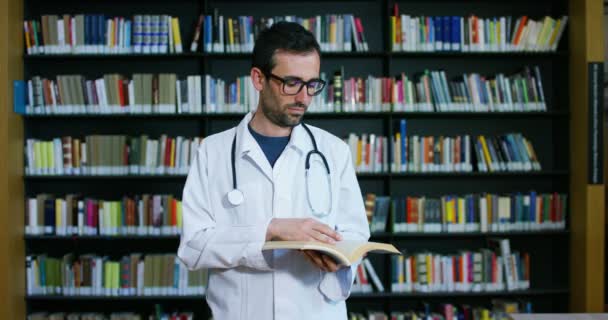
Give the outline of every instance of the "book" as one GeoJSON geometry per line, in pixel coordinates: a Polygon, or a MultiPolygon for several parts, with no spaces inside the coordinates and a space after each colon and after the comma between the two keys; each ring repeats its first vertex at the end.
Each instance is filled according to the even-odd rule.
{"type": "Polygon", "coordinates": [[[391,244],[383,243],[344,240],[334,244],[330,244],[312,241],[267,241],[261,250],[288,249],[311,250],[319,251],[333,257],[337,263],[347,266],[349,266],[358,261],[368,252],[387,253],[400,254],[402,253],[391,244]]]}

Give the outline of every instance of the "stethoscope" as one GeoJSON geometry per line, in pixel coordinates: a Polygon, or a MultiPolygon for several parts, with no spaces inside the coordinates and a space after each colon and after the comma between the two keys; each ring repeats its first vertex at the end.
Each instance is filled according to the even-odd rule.
{"type": "MultiPolygon", "coordinates": [[[[305,165],[306,193],[309,206],[313,214],[318,217],[323,217],[328,215],[331,213],[332,205],[331,178],[329,165],[324,155],[318,150],[316,141],[310,129],[303,123],[301,124],[311,139],[314,149],[308,152],[306,156],[305,165]],[[329,206],[327,210],[319,210],[314,207],[311,199],[309,175],[310,161],[311,156],[317,154],[323,162],[327,176],[329,200],[329,206]]],[[[234,206],[240,206],[244,201],[244,193],[237,187],[236,164],[236,144],[237,134],[235,133],[232,144],[231,157],[233,189],[228,192],[227,197],[229,203],[234,206]]]]}

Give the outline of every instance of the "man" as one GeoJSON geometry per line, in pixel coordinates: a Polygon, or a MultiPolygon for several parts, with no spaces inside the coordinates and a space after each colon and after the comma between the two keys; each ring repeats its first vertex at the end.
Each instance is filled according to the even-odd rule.
{"type": "Polygon", "coordinates": [[[177,256],[191,269],[209,268],[209,279],[206,297],[215,319],[347,319],[345,301],[349,294],[356,266],[346,267],[338,265],[330,258],[317,252],[290,250],[260,251],[266,240],[312,240],[332,243],[341,240],[368,240],[369,232],[361,192],[357,182],[348,146],[340,139],[323,130],[301,123],[312,96],[323,90],[324,84],[320,78],[320,48],[312,34],[298,24],[282,22],[274,25],[260,34],[255,44],[251,74],[253,85],[260,94],[258,106],[254,112],[247,114],[237,127],[206,138],[199,149],[188,176],[183,194],[183,232],[177,256]],[[312,152],[307,161],[307,154],[316,148],[325,158],[326,164],[319,154],[312,152]],[[308,161],[311,172],[304,173],[308,161]]]}

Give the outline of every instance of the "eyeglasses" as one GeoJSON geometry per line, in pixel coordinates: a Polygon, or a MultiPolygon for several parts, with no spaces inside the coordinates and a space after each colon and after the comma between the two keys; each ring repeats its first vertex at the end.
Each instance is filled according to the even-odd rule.
{"type": "Polygon", "coordinates": [[[282,83],[282,90],[283,94],[288,95],[297,95],[305,85],[307,89],[307,94],[310,96],[315,96],[321,93],[324,88],[326,84],[324,80],[320,79],[312,79],[308,81],[305,81],[297,77],[286,77],[282,78],[269,72],[266,77],[274,78],[282,83]]]}

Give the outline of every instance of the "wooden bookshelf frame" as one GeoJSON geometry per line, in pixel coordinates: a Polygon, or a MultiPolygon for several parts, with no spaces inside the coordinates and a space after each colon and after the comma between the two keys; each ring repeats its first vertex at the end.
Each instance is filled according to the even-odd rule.
{"type": "Polygon", "coordinates": [[[0,269],[0,319],[26,319],[25,297],[25,243],[23,239],[24,221],[22,217],[24,210],[23,151],[23,121],[21,117],[12,112],[12,80],[23,78],[23,20],[24,4],[22,0],[0,0],[0,42],[0,88],[0,149],[0,213],[0,269]]]}
{"type": "Polygon", "coordinates": [[[603,0],[569,0],[570,25],[569,29],[570,49],[570,101],[571,119],[570,142],[571,146],[570,163],[571,168],[570,193],[571,204],[570,208],[571,216],[571,273],[570,277],[571,291],[570,312],[603,312],[604,301],[605,255],[605,182],[601,185],[589,185],[587,181],[588,169],[588,129],[590,125],[588,118],[588,93],[589,87],[587,63],[592,62],[603,62],[604,56],[603,0]]]}

